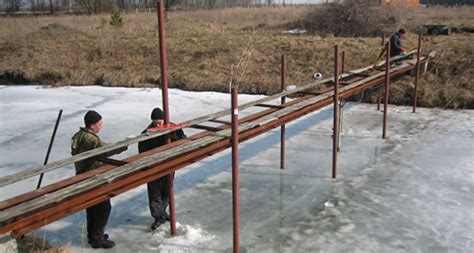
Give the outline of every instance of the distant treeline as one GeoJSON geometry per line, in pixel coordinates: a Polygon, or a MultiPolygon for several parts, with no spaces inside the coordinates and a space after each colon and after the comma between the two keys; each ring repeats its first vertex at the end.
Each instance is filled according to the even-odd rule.
{"type": "MultiPolygon", "coordinates": [[[[91,13],[109,12],[113,10],[129,10],[148,9],[156,7],[158,0],[0,0],[0,11],[10,13],[23,13],[27,12],[40,13],[50,13],[52,14],[61,12],[80,13],[91,13]]],[[[272,5],[276,3],[285,3],[285,0],[164,0],[164,4],[168,10],[175,7],[204,8],[227,7],[240,6],[263,5],[272,5]]]]}

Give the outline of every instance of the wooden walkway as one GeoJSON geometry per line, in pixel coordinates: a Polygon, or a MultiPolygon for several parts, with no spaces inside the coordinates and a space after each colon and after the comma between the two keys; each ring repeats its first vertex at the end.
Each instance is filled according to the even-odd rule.
{"type": "MultiPolygon", "coordinates": [[[[189,125],[183,128],[196,128],[204,131],[187,138],[128,158],[122,161],[106,160],[109,164],[95,170],[87,172],[18,196],[0,202],[0,234],[10,233],[17,237],[79,211],[177,170],[223,150],[231,145],[231,134],[230,123],[223,119],[231,114],[228,109],[216,113],[187,121],[189,125]]],[[[253,107],[258,107],[262,110],[239,120],[239,142],[245,141],[321,108],[333,103],[334,89],[334,78],[328,78],[238,106],[240,111],[253,107]],[[290,95],[295,98],[281,105],[278,99],[290,95]]],[[[144,135],[112,144],[43,166],[0,178],[0,187],[7,185],[89,158],[94,157],[112,150],[172,132],[177,128],[156,132],[148,136],[144,135]]],[[[386,70],[370,67],[349,71],[341,74],[341,86],[339,90],[340,97],[344,98],[384,83],[386,70]]],[[[391,60],[396,63],[390,70],[390,76],[395,77],[409,72],[416,67],[415,50],[403,56],[395,57],[391,60]]],[[[426,62],[427,57],[420,57],[420,63],[426,62]]]]}

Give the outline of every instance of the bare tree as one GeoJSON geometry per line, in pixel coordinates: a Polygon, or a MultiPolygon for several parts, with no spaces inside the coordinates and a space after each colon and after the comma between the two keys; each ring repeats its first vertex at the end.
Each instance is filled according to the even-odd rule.
{"type": "Polygon", "coordinates": [[[53,14],[54,12],[53,4],[53,0],[49,0],[50,4],[50,14],[53,14]]]}
{"type": "Polygon", "coordinates": [[[6,0],[6,6],[5,10],[10,13],[16,12],[19,11],[20,5],[20,0],[6,0]]]}

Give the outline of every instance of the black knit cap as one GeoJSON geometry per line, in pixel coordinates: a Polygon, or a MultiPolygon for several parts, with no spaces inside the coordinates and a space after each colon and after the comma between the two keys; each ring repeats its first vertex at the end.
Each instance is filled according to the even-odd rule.
{"type": "Polygon", "coordinates": [[[87,112],[84,117],[85,126],[88,127],[91,125],[96,123],[102,119],[102,116],[98,113],[95,111],[91,110],[87,112]]]}
{"type": "Polygon", "coordinates": [[[151,114],[151,119],[154,120],[160,119],[164,119],[164,115],[163,111],[159,108],[154,108],[151,114]]]}
{"type": "Polygon", "coordinates": [[[405,34],[406,33],[404,29],[400,29],[398,32],[402,34],[405,34]]]}

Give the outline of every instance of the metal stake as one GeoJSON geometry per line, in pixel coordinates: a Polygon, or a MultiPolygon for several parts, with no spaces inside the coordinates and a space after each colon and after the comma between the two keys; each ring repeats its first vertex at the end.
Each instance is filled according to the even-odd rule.
{"type": "Polygon", "coordinates": [[[345,70],[346,58],[345,50],[344,49],[341,53],[341,69],[340,73],[344,73],[345,70]]]}
{"type": "MultiPolygon", "coordinates": [[[[285,124],[283,124],[280,129],[281,129],[281,137],[280,156],[281,160],[280,161],[280,168],[283,169],[285,168],[285,137],[286,133],[285,124]]],[[[285,55],[282,55],[281,60],[281,91],[285,91],[287,86],[286,81],[286,59],[285,55]]],[[[286,100],[286,96],[282,96],[281,98],[281,102],[282,106],[284,104],[286,100]]]]}
{"type": "Polygon", "coordinates": [[[338,132],[338,128],[339,98],[339,59],[340,61],[339,46],[337,45],[336,44],[335,49],[334,78],[335,82],[334,91],[334,106],[333,137],[333,155],[332,178],[336,178],[337,162],[337,154],[338,132]]]}
{"type": "Polygon", "coordinates": [[[418,42],[417,57],[416,68],[415,85],[413,97],[413,113],[417,112],[416,111],[417,101],[417,96],[419,80],[420,64],[421,47],[422,35],[420,32],[418,42]]]}
{"type": "Polygon", "coordinates": [[[387,138],[386,137],[387,125],[387,117],[389,93],[390,77],[390,72],[389,74],[390,68],[390,42],[389,40],[386,44],[387,52],[386,59],[386,63],[385,82],[385,86],[384,103],[384,107],[383,126],[383,139],[387,138]]]}
{"type": "Polygon", "coordinates": [[[231,89],[231,95],[232,123],[232,182],[233,190],[232,188],[233,204],[233,253],[240,253],[239,230],[239,178],[238,169],[239,171],[238,162],[238,145],[239,141],[238,124],[238,104],[237,87],[232,86],[231,89]]]}
{"type": "MultiPolygon", "coordinates": [[[[377,110],[380,110],[381,98],[382,88],[379,88],[377,94],[377,110]]],[[[385,33],[383,33],[382,36],[381,42],[381,46],[384,47],[385,41],[385,33]]]]}
{"type": "MultiPolygon", "coordinates": [[[[165,125],[169,125],[170,123],[168,100],[168,78],[166,45],[165,38],[164,19],[163,0],[160,0],[157,4],[158,28],[159,32],[160,54],[160,67],[161,71],[162,91],[162,97],[164,117],[165,117],[164,122],[165,125]]],[[[167,175],[169,182],[169,200],[170,218],[171,234],[176,236],[176,218],[174,196],[174,174],[172,173],[167,175]]],[[[169,136],[166,136],[166,142],[169,143],[170,141],[169,136]]]]}

